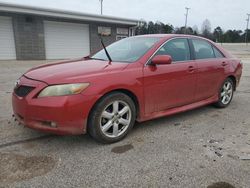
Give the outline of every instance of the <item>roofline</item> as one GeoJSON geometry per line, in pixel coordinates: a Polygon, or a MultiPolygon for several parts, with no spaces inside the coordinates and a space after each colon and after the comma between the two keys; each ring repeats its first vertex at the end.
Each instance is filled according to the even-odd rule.
{"type": "Polygon", "coordinates": [[[16,4],[12,4],[8,3],[0,2],[0,12],[6,12],[17,13],[28,14],[44,16],[62,18],[67,19],[71,19],[87,21],[103,22],[110,23],[127,25],[136,26],[141,21],[139,20],[134,19],[118,18],[120,17],[107,16],[92,14],[79,12],[64,10],[48,8],[43,8],[39,7],[22,5],[16,4]]]}

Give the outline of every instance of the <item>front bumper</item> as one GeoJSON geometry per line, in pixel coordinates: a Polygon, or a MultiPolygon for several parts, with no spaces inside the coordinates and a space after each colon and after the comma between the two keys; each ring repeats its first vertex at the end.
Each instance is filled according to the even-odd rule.
{"type": "Polygon", "coordinates": [[[35,87],[36,88],[27,95],[28,96],[22,97],[18,97],[13,91],[12,97],[12,101],[13,111],[16,119],[22,124],[27,127],[45,132],[48,132],[61,135],[77,135],[86,133],[87,119],[90,111],[95,102],[97,97],[93,96],[87,96],[80,94],[76,95],[55,97],[36,98],[37,94],[44,88],[48,85],[44,83],[37,81],[31,80],[23,76],[20,80],[20,85],[23,85],[35,87]]]}

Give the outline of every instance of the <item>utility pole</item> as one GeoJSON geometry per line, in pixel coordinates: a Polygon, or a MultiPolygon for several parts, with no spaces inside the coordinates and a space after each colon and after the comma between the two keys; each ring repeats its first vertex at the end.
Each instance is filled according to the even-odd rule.
{"type": "Polygon", "coordinates": [[[185,10],[186,8],[185,21],[185,35],[187,32],[187,25],[188,15],[189,11],[191,8],[186,7],[185,10]]]}
{"type": "Polygon", "coordinates": [[[250,17],[250,14],[247,14],[248,17],[246,21],[247,21],[247,26],[246,28],[245,41],[248,46],[248,30],[250,17]]]}
{"type": "Polygon", "coordinates": [[[101,4],[101,15],[103,15],[103,0],[99,0],[101,4]]]}

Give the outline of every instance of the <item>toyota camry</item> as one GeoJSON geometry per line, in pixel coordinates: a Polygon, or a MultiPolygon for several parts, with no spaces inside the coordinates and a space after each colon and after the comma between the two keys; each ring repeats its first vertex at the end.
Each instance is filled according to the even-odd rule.
{"type": "Polygon", "coordinates": [[[21,76],[17,82],[12,95],[13,112],[16,119],[23,125],[33,129],[63,135],[76,135],[88,133],[97,141],[105,143],[112,143],[123,139],[133,127],[135,121],[141,122],[152,119],[170,115],[207,105],[212,104],[220,108],[226,108],[230,103],[241,78],[242,70],[242,62],[211,41],[200,37],[185,35],[176,35],[172,34],[166,35],[158,35],[147,35],[131,37],[116,42],[107,47],[103,44],[103,49],[97,53],[81,59],[42,65],[31,69],[21,76]]]}

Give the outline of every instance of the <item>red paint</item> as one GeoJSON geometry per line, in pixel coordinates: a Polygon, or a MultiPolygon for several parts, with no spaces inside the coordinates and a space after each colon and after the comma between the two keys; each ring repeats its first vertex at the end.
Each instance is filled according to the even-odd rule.
{"type": "MultiPolygon", "coordinates": [[[[194,60],[178,63],[174,63],[162,65],[147,65],[147,62],[159,47],[168,40],[177,37],[184,37],[189,38],[194,36],[182,35],[149,35],[141,37],[155,36],[163,39],[153,47],[140,59],[133,63],[106,62],[95,60],[87,60],[83,59],[46,65],[31,69],[22,76],[19,85],[35,86],[35,89],[25,97],[21,98],[13,93],[12,100],[14,113],[18,120],[28,127],[39,130],[59,134],[82,134],[86,132],[87,119],[92,108],[99,99],[106,94],[115,90],[127,90],[135,95],[139,103],[138,121],[142,121],[182,112],[218,101],[218,92],[221,85],[227,77],[232,76],[236,79],[237,86],[240,80],[242,72],[242,66],[239,60],[233,57],[219,46],[210,41],[209,42],[217,47],[226,57],[219,59],[194,60]],[[87,81],[91,85],[80,94],[69,96],[53,97],[37,98],[38,93],[48,85],[72,83],[82,83],[87,81]],[[59,126],[56,128],[46,126],[46,122],[54,121],[59,126]]],[[[159,61],[165,60],[160,57],[159,61]]]]}
{"type": "Polygon", "coordinates": [[[162,65],[171,64],[172,62],[172,60],[171,56],[167,55],[158,55],[154,57],[151,62],[151,65],[162,65]]]}

